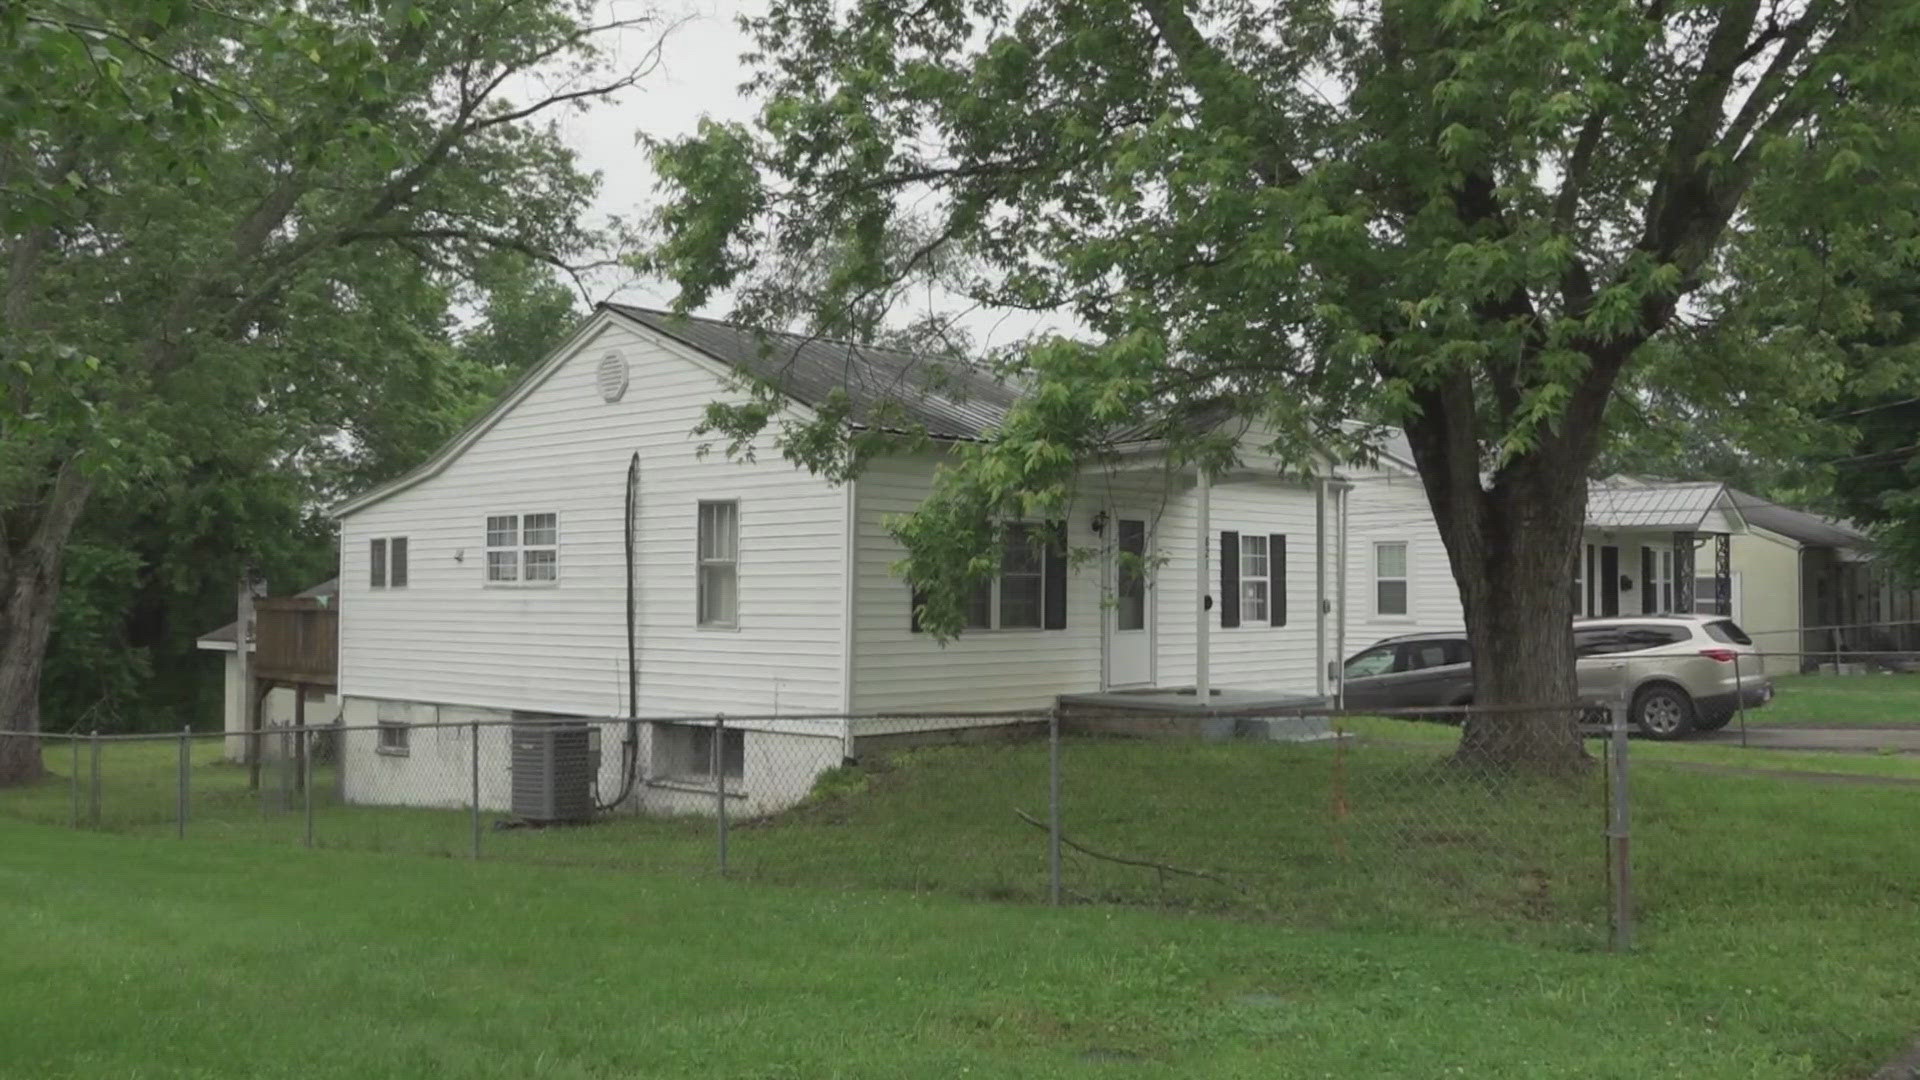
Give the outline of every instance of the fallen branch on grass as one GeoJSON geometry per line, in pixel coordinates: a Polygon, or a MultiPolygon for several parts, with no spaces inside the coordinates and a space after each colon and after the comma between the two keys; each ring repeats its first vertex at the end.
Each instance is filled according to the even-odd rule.
{"type": "MultiPolygon", "coordinates": [[[[1243,896],[1251,897],[1250,891],[1232,880],[1214,872],[1180,867],[1148,860],[1131,858],[1095,851],[1071,839],[1062,832],[1059,840],[1063,845],[1089,857],[1118,864],[1155,870],[1163,874],[1170,873],[1209,881],[1231,888],[1243,896]]],[[[1015,808],[1014,813],[1027,823],[1043,831],[1050,831],[1050,827],[1022,810],[1015,808]]]]}

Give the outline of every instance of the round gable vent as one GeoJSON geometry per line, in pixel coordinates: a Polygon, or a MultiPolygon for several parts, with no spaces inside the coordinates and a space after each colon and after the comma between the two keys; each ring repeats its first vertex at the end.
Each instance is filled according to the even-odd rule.
{"type": "Polygon", "coordinates": [[[609,352],[600,360],[597,370],[597,386],[600,394],[605,402],[614,403],[620,401],[627,389],[629,380],[628,363],[619,353],[609,352]]]}

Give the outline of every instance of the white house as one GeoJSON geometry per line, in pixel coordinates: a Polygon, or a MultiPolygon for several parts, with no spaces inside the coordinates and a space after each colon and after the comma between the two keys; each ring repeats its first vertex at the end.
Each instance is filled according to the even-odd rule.
{"type": "MultiPolygon", "coordinates": [[[[606,304],[494,407],[417,470],[341,504],[338,685],[346,724],[422,723],[442,730],[346,740],[348,798],[417,803],[431,789],[456,802],[465,790],[421,771],[467,768],[463,723],[531,716],[618,717],[665,718],[732,716],[723,765],[747,812],[791,803],[817,775],[886,733],[982,724],[961,714],[1051,708],[1063,695],[1108,694],[1107,704],[1319,702],[1343,642],[1442,606],[1445,562],[1402,466],[1288,477],[1247,438],[1236,469],[1210,477],[1174,470],[1147,440],[1083,477],[1066,522],[1027,524],[1035,536],[1062,529],[1050,545],[1010,548],[999,579],[977,601],[977,626],[944,645],[914,626],[912,590],[892,569],[902,554],[885,521],[918,506],[952,447],[985,437],[1015,396],[984,372],[875,348],[794,337],[761,338],[724,323],[606,304]],[[746,401],[742,376],[773,382],[800,417],[838,391],[854,404],[854,423],[871,422],[880,401],[905,409],[930,437],[927,450],[879,457],[854,481],[836,485],[787,463],[767,436],[743,460],[693,434],[711,401],[746,401]],[[1159,560],[1151,576],[1124,572],[1120,550],[1159,560]],[[1342,560],[1344,520],[1369,542],[1342,560]],[[1391,543],[1401,534],[1405,568],[1396,587],[1391,543]],[[1354,493],[1392,492],[1391,510],[1354,493]],[[912,714],[913,721],[852,720],[877,714],[912,714]],[[633,581],[630,683],[627,583],[633,581]]],[[[673,809],[711,797],[710,732],[665,723],[642,725],[631,806],[673,809]]],[[[602,735],[602,791],[621,790],[619,755],[608,750],[618,724],[602,735]]],[[[505,803],[505,770],[489,764],[483,803],[505,803]]],[[[481,729],[488,762],[503,761],[504,730],[481,729]]]]}

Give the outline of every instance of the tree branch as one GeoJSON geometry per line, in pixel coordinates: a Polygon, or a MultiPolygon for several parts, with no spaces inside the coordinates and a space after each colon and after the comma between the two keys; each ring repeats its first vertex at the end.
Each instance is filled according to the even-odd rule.
{"type": "MultiPolygon", "coordinates": [[[[1278,112],[1262,99],[1253,83],[1198,31],[1180,0],[1140,0],[1159,38],[1165,43],[1182,75],[1200,98],[1210,123],[1221,129],[1252,136],[1256,133],[1246,129],[1249,118],[1278,116],[1278,112]]],[[[1298,182],[1303,176],[1298,166],[1282,157],[1278,142],[1262,132],[1252,141],[1263,150],[1253,168],[1264,183],[1275,186],[1298,182]]]]}

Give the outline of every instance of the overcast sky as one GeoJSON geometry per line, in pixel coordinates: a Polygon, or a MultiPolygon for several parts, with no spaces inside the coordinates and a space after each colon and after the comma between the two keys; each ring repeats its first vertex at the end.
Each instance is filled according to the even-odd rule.
{"type": "MultiPolygon", "coordinates": [[[[751,44],[735,23],[740,14],[762,11],[763,0],[665,0],[664,13],[680,24],[669,34],[659,69],[634,90],[582,113],[566,113],[558,122],[567,141],[580,153],[583,166],[602,174],[602,188],[596,209],[599,214],[638,218],[658,199],[653,171],[635,137],[640,131],[657,138],[692,134],[703,115],[725,120],[750,121],[755,108],[737,89],[751,74],[739,59],[751,44]]],[[[1043,326],[1065,324],[1028,313],[980,312],[960,320],[980,348],[1004,344],[1043,326]]],[[[593,297],[660,306],[671,299],[672,289],[659,281],[637,281],[620,288],[616,295],[593,297]]],[[[623,60],[637,59],[658,37],[650,32],[630,31],[619,42],[623,60]]],[[[644,0],[609,0],[611,8],[623,17],[634,17],[644,0]]],[[[725,301],[710,306],[703,314],[726,316],[725,301]]],[[[603,290],[614,288],[620,279],[610,279],[603,290]]]]}

